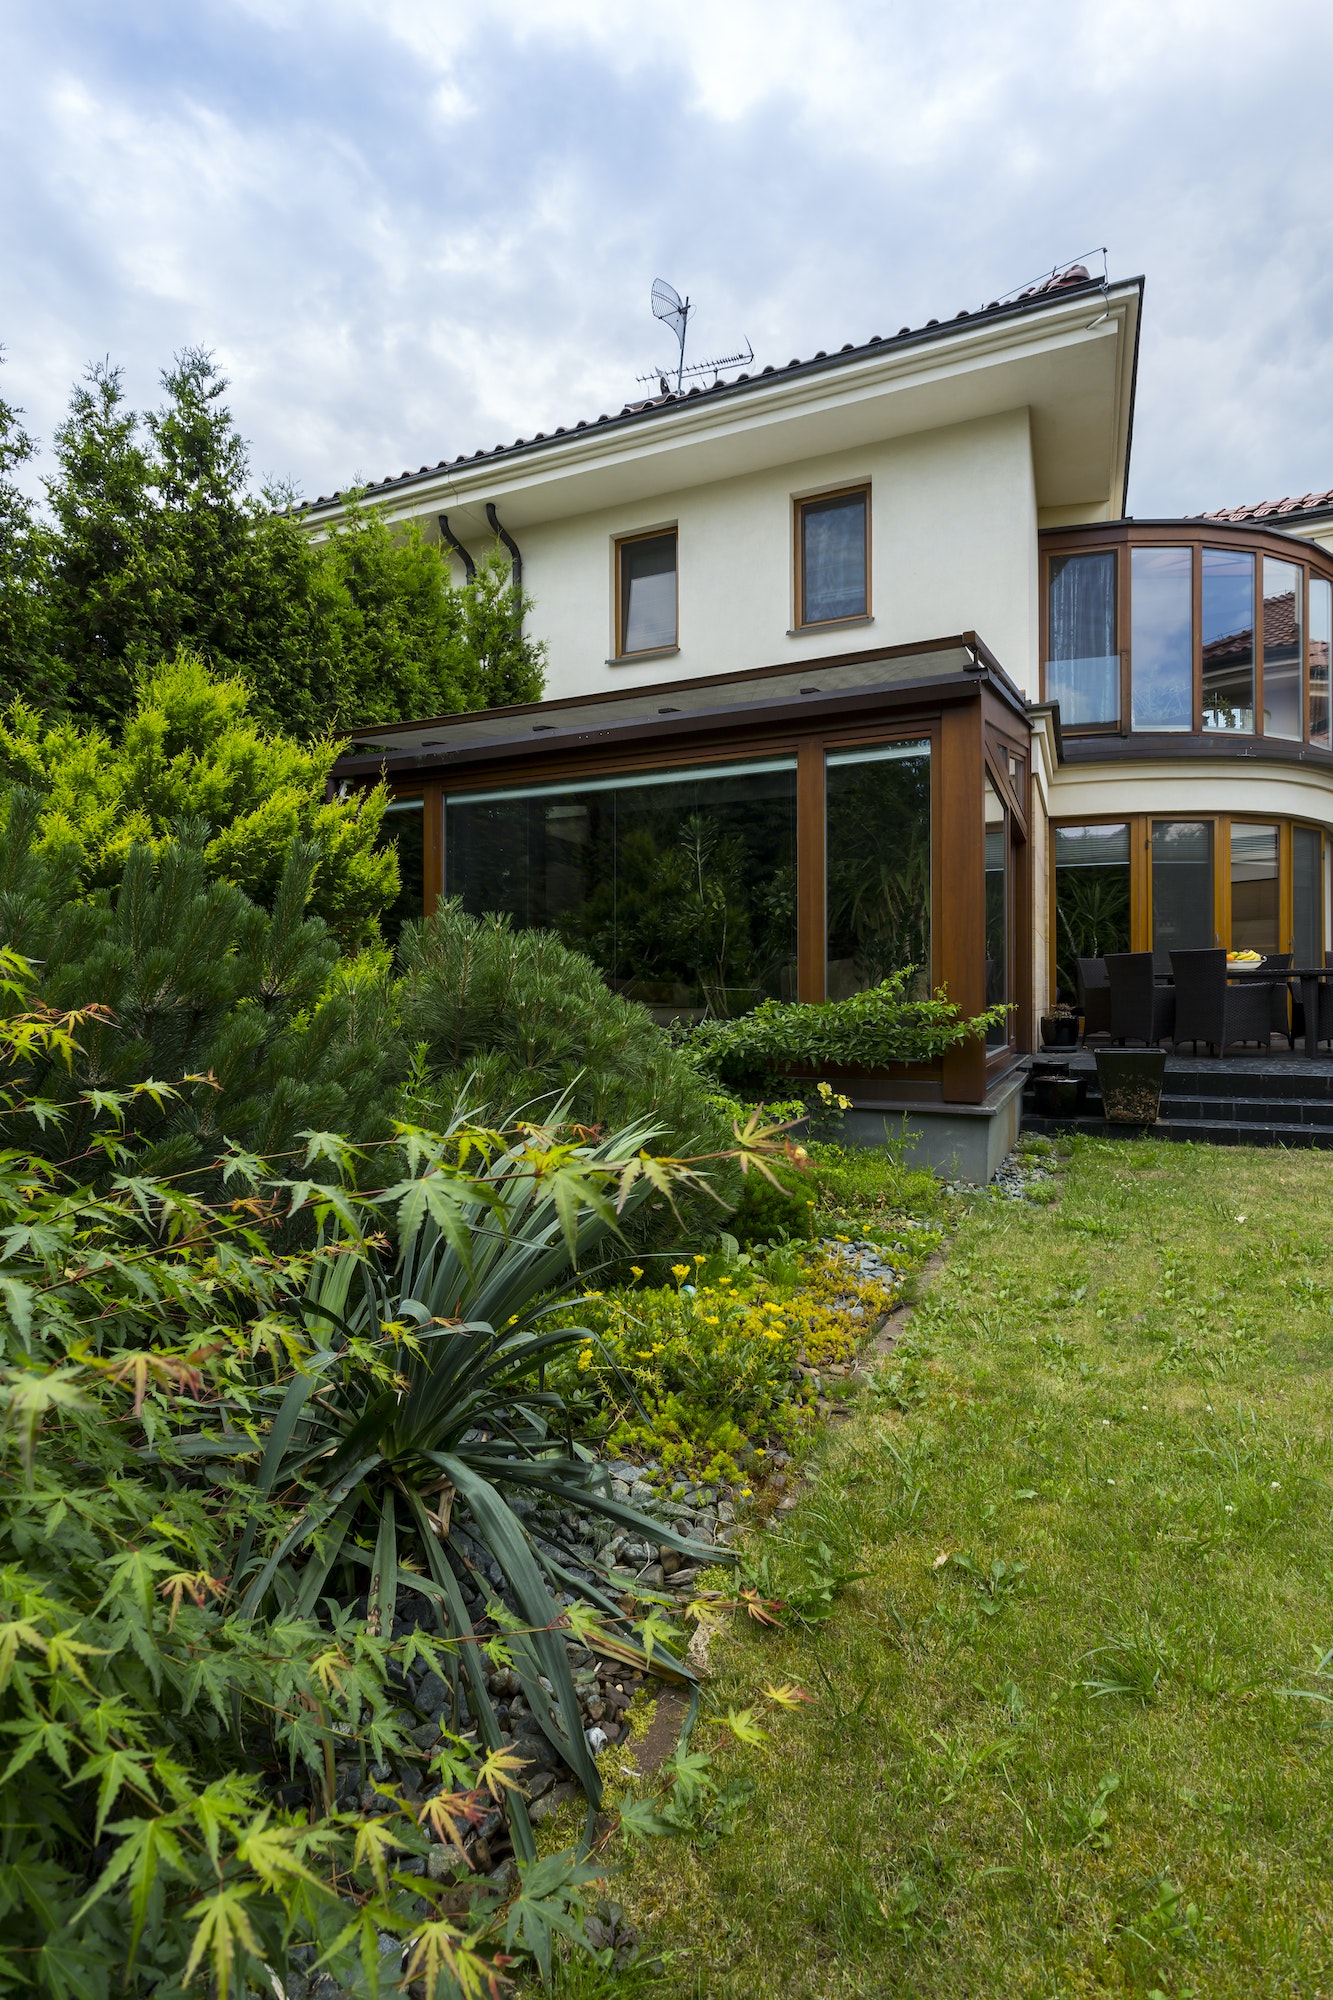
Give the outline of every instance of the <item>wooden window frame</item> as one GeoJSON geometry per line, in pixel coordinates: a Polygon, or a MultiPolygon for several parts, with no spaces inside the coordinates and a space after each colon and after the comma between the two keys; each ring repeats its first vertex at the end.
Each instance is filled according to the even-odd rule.
{"type": "Polygon", "coordinates": [[[680,651],[680,555],[678,522],[668,522],[654,527],[613,538],[613,617],[612,654],[607,664],[620,664],[673,656],[680,651]],[[675,547],[675,594],[674,638],[671,644],[629,651],[624,648],[625,620],[628,607],[624,587],[623,561],[625,551],[635,543],[663,538],[672,536],[675,547]]]}
{"type": "Polygon", "coordinates": [[[872,486],[868,480],[793,497],[793,634],[818,633],[869,622],[873,617],[872,582],[872,486]],[[862,497],[864,504],[865,593],[863,611],[833,619],[811,620],[806,617],[805,596],[805,555],[803,530],[806,510],[813,506],[854,495],[862,497]]]}

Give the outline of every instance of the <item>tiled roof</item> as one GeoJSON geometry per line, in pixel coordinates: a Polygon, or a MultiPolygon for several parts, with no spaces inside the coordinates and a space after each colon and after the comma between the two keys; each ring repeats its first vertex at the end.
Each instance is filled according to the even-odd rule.
{"type": "MultiPolygon", "coordinates": [[[[902,327],[896,336],[873,335],[864,343],[846,342],[833,356],[823,349],[807,360],[793,358],[783,369],[768,365],[753,376],[746,372],[727,382],[718,378],[705,387],[697,384],[679,394],[669,391],[650,398],[624,404],[616,414],[603,413],[593,420],[581,418],[572,426],[559,426],[550,434],[538,432],[533,437],[457,455],[454,459],[369,482],[363,492],[379,493],[477,461],[500,459],[535,448],[544,448],[584,430],[632,422],[672,407],[755,387],[776,376],[796,371],[818,371],[869,355],[874,350],[926,340],[951,331],[961,323],[998,319],[1048,303],[1051,295],[1083,289],[1103,291],[1102,279],[1092,280],[1085,265],[1076,264],[1004,301],[997,300],[978,310],[963,309],[944,322],[931,318],[921,328],[902,327]]],[[[338,504],[347,496],[340,490],[293,509],[296,513],[338,504]]]]}
{"type": "Polygon", "coordinates": [[[1289,496],[1278,500],[1244,505],[1233,508],[1216,510],[1188,518],[1234,522],[1260,521],[1278,517],[1307,515],[1333,511],[1333,489],[1318,493],[1309,493],[1303,496],[1289,496]]]}

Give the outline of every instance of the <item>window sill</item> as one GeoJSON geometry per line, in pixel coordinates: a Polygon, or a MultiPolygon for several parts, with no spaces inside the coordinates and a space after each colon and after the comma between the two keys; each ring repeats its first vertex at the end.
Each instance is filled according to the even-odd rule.
{"type": "Polygon", "coordinates": [[[679,644],[657,648],[647,649],[624,655],[608,657],[605,662],[608,666],[618,666],[674,656],[678,654],[680,650],[679,644]]]}
{"type": "Polygon", "coordinates": [[[862,614],[852,617],[816,622],[788,629],[786,636],[796,638],[829,631],[869,625],[875,623],[873,614],[862,614]]]}

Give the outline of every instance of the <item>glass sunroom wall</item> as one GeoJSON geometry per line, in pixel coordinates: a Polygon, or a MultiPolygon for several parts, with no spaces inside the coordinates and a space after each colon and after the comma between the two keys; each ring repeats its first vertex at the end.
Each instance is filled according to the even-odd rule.
{"type": "Polygon", "coordinates": [[[1333,747],[1330,735],[1330,664],[1333,653],[1333,584],[1326,579],[1311,576],[1309,583],[1309,626],[1308,649],[1309,703],[1309,738],[1312,743],[1327,749],[1333,747]]]}
{"type": "Polygon", "coordinates": [[[1049,573],[1046,699],[1060,703],[1062,727],[1116,725],[1120,717],[1120,662],[1117,647],[1116,594],[1116,553],[1111,550],[1051,557],[1049,573]]]}
{"type": "Polygon", "coordinates": [[[1139,546],[1131,550],[1131,657],[1132,725],[1136,731],[1185,732],[1193,728],[1193,552],[1191,547],[1139,546]]]}
{"type": "Polygon", "coordinates": [[[612,987],[646,1004],[660,1020],[733,1017],[767,997],[794,998],[796,949],[796,760],[784,758],[456,796],[445,803],[445,886],[471,914],[504,913],[519,927],[549,929],[593,959],[612,987]]]}
{"type": "Polygon", "coordinates": [[[825,757],[827,938],[826,994],[834,1000],[875,985],[906,966],[915,969],[911,990],[923,998],[929,995],[931,978],[931,852],[930,741],[926,739],[830,752],[825,757]]]}
{"type": "Polygon", "coordinates": [[[1264,735],[1298,741],[1303,735],[1302,698],[1302,571],[1298,565],[1265,556],[1263,560],[1263,687],[1264,735]]]}
{"type": "Polygon", "coordinates": [[[1251,553],[1229,549],[1203,548],[1201,588],[1202,708],[1204,730],[1254,733],[1255,621],[1255,558],[1251,553]]]}
{"type": "Polygon", "coordinates": [[[1128,822],[1056,827],[1054,839],[1057,998],[1073,1005],[1078,995],[1077,961],[1131,949],[1130,829],[1128,822]]]}
{"type": "Polygon", "coordinates": [[[395,945],[405,923],[421,921],[424,913],[425,883],[424,854],[424,799],[419,796],[392,799],[386,807],[381,830],[381,844],[394,843],[397,848],[400,888],[394,903],[381,919],[381,929],[387,944],[395,945]]]}
{"type": "MultiPolygon", "coordinates": [[[[1007,809],[987,774],[984,795],[985,972],[985,1006],[989,1008],[1011,1000],[1010,953],[1012,896],[1011,873],[1011,845],[1007,809]]],[[[1004,1047],[1010,1039],[1010,1028],[1006,1022],[988,1028],[986,1038],[988,1047],[1004,1047]]]]}
{"type": "Polygon", "coordinates": [[[1257,825],[1233,819],[1230,830],[1231,929],[1230,948],[1234,951],[1255,951],[1265,954],[1280,951],[1280,889],[1279,828],[1275,825],[1257,825]]]}
{"type": "Polygon", "coordinates": [[[1292,828],[1293,946],[1294,965],[1311,969],[1321,964],[1323,945],[1322,905],[1323,901],[1322,835],[1317,828],[1298,825],[1292,828]]]}

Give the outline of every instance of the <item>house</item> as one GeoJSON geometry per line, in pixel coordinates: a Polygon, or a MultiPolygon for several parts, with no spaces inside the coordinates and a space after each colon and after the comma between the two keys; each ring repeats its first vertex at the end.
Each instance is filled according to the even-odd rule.
{"type": "MultiPolygon", "coordinates": [[[[766,994],[811,1001],[847,994],[908,963],[968,1012],[1009,1001],[1009,1028],[933,1063],[846,1082],[863,1135],[900,1118],[983,1173],[1015,1135],[1022,1067],[1051,998],[1070,995],[1080,954],[1225,943],[1291,951],[1315,964],[1326,941],[1333,774],[1329,677],[1333,611],[1333,493],[1173,521],[1125,516],[1143,281],[1097,281],[1077,265],[1015,299],[624,408],[371,485],[365,501],[444,540],[462,572],[501,535],[549,652],[548,696],[540,704],[357,731],[337,769],[349,784],[388,775],[414,902],[446,892],[529,925],[553,925],[663,1019],[742,1010],[766,994]]],[[[316,532],[339,519],[337,494],[307,510],[316,532]]]]}

